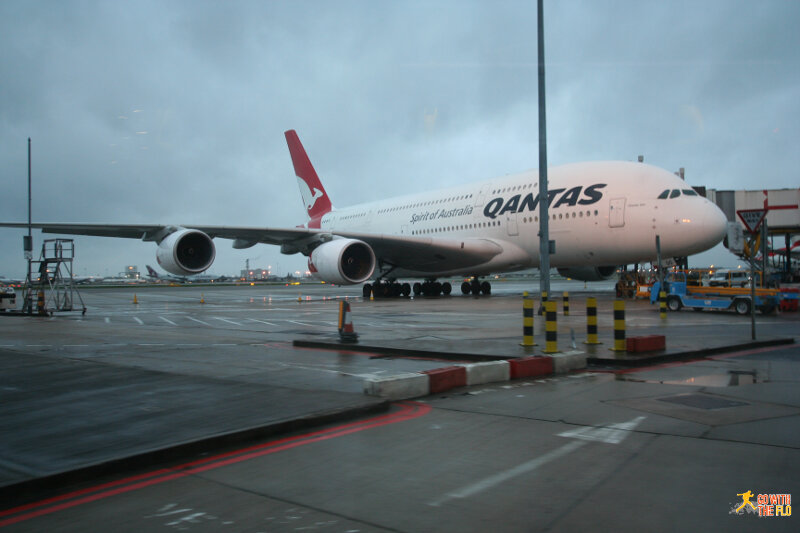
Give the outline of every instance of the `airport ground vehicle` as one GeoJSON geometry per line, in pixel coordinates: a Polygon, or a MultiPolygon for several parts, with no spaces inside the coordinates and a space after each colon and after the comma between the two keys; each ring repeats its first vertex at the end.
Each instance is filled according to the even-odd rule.
{"type": "MultiPolygon", "coordinates": [[[[678,272],[671,274],[665,282],[667,308],[671,311],[678,311],[685,306],[698,311],[705,309],[732,310],[741,315],[749,314],[754,302],[756,309],[767,315],[779,307],[781,299],[781,293],[776,289],[755,289],[755,301],[753,302],[750,288],[736,287],[688,285],[685,274],[678,272]]],[[[660,283],[656,282],[653,286],[650,298],[651,304],[659,301],[660,283]]]]}
{"type": "Polygon", "coordinates": [[[0,287],[0,311],[4,312],[8,309],[12,310],[16,308],[16,293],[12,287],[0,287]]]}

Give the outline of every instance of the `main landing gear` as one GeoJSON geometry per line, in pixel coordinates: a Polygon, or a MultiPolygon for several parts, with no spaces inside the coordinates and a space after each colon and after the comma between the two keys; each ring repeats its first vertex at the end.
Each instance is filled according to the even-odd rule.
{"type": "MultiPolygon", "coordinates": [[[[414,296],[424,296],[433,297],[442,295],[449,296],[452,292],[452,285],[448,282],[439,282],[434,279],[421,282],[416,282],[412,285],[408,283],[399,283],[395,281],[385,281],[377,280],[373,284],[367,283],[363,285],[363,296],[366,300],[371,297],[382,298],[409,297],[413,291],[414,296]]],[[[482,294],[487,295],[491,294],[491,284],[486,281],[481,282],[477,277],[471,280],[463,282],[461,286],[462,294],[467,295],[471,294],[478,295],[482,294]]]]}
{"type": "Polygon", "coordinates": [[[367,283],[363,285],[363,298],[369,298],[373,295],[377,298],[404,297],[408,297],[411,293],[412,289],[410,283],[398,283],[394,281],[388,282],[383,282],[378,280],[373,284],[367,283]]]}
{"type": "Polygon", "coordinates": [[[422,283],[417,282],[412,285],[408,283],[399,283],[395,281],[386,282],[378,280],[374,284],[366,283],[363,287],[363,298],[369,298],[372,296],[379,298],[409,297],[413,291],[414,296],[429,296],[450,295],[452,291],[452,285],[448,282],[441,283],[434,280],[428,280],[422,283]]]}
{"type": "Polygon", "coordinates": [[[487,295],[491,294],[491,284],[486,281],[481,282],[476,276],[470,281],[465,281],[461,284],[461,288],[462,294],[467,295],[471,294],[478,295],[482,294],[487,295]]]}

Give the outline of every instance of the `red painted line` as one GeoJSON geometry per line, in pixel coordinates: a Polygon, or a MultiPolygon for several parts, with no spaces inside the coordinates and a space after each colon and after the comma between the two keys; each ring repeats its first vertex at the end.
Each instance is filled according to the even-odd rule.
{"type": "Polygon", "coordinates": [[[793,345],[781,345],[754,349],[724,354],[705,356],[701,356],[695,359],[691,359],[642,367],[616,370],[599,370],[595,372],[605,372],[617,374],[624,374],[655,370],[680,366],[704,360],[713,360],[724,359],[768,352],[786,348],[793,345]]]}
{"type": "Polygon", "coordinates": [[[194,474],[222,467],[305,445],[335,438],[370,429],[409,420],[423,416],[430,412],[430,406],[416,402],[399,402],[400,411],[292,437],[285,438],[187,463],[134,476],[27,504],[0,512],[0,517],[11,516],[0,521],[0,528],[34,518],[117,495],[137,490],[194,474]]]}

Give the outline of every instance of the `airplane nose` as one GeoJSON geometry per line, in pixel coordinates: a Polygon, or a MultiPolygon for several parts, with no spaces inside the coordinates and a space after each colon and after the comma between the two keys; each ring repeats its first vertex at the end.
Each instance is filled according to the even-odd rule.
{"type": "Polygon", "coordinates": [[[727,218],[723,212],[715,205],[711,203],[703,218],[703,225],[702,230],[704,238],[708,239],[709,247],[714,246],[720,242],[724,238],[727,233],[727,218]]]}

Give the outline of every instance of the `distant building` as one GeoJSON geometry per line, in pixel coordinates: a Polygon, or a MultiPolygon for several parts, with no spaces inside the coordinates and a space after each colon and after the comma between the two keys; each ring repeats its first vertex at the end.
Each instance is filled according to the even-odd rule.
{"type": "Polygon", "coordinates": [[[261,268],[257,268],[255,269],[244,269],[240,271],[240,279],[247,281],[266,281],[270,276],[270,270],[261,268]]]}
{"type": "Polygon", "coordinates": [[[121,277],[136,280],[140,279],[140,274],[136,265],[125,266],[125,272],[121,273],[121,277]]]}

